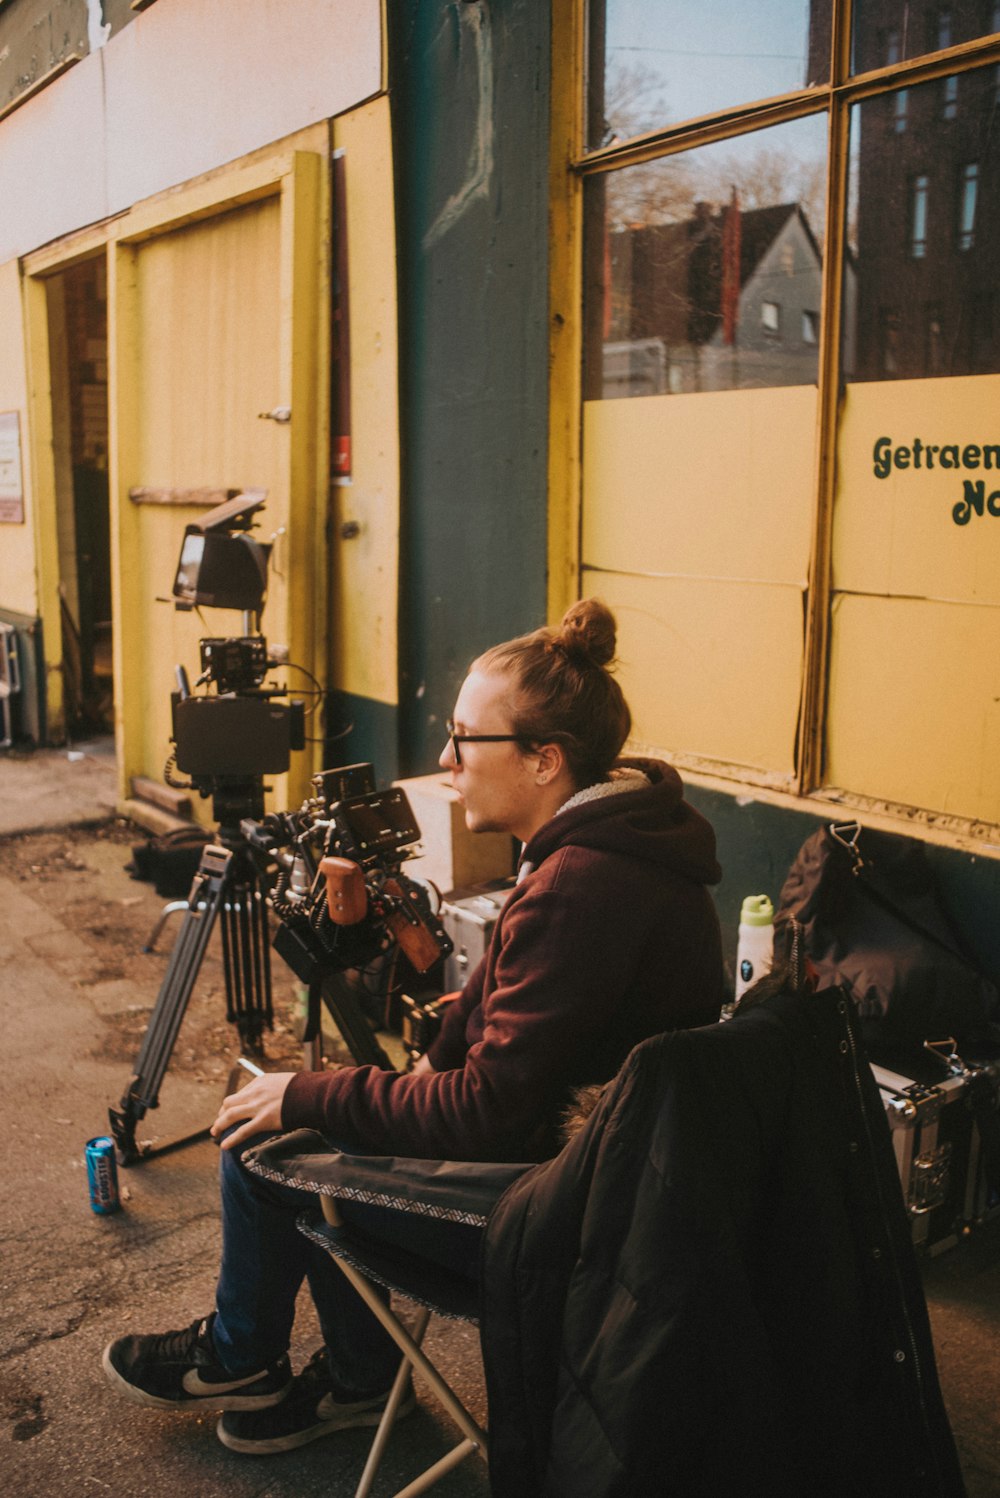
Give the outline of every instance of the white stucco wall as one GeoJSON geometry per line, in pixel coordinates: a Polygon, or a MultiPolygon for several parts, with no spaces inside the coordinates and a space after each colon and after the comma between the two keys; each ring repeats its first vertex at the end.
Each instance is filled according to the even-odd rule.
{"type": "Polygon", "coordinates": [[[381,0],[165,0],[138,15],[134,22],[0,122],[0,264],[318,121],[335,116],[377,92],[381,83],[381,0]]]}

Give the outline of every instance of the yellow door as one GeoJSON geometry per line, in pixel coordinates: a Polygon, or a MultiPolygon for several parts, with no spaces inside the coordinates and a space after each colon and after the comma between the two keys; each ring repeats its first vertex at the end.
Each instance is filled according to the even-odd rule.
{"type": "MultiPolygon", "coordinates": [[[[163,779],[171,731],[170,701],[177,665],[185,666],[193,683],[199,672],[199,639],[243,635],[244,615],[229,608],[180,613],[169,599],[185,527],[235,490],[265,489],[268,497],[253,535],[273,544],[262,630],[270,646],[283,645],[294,668],[272,670],[267,677],[303,694],[325,677],[324,651],[326,486],[320,480],[326,460],[326,270],[320,252],[327,195],[322,156],[298,150],[260,172],[221,183],[230,193],[205,191],[135,211],[108,249],[113,533],[116,537],[115,654],[120,707],[118,753],[125,796],[136,773],[163,779]]],[[[294,756],[290,776],[274,778],[274,810],[301,801],[314,767],[312,747],[294,756]]]]}

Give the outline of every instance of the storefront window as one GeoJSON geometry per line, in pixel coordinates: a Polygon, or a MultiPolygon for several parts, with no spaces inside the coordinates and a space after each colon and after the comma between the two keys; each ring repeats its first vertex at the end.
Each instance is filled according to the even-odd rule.
{"type": "Polygon", "coordinates": [[[825,188],[825,116],[820,115],[590,180],[587,203],[591,257],[587,395],[605,398],[806,384],[817,380],[816,312],[821,299],[825,188]]]}
{"type": "Polygon", "coordinates": [[[1000,827],[1000,728],[995,663],[1000,654],[1000,462],[993,416],[1000,400],[1000,67],[992,35],[1000,32],[1000,0],[953,0],[916,10],[907,0],[835,0],[778,17],[778,0],[745,16],[715,0],[683,10],[671,0],[591,0],[589,111],[583,159],[584,290],[580,588],[599,588],[617,611],[636,740],[692,769],[852,805],[1000,827]],[[746,691],[746,659],[767,660],[767,693],[746,691]],[[832,43],[851,26],[850,62],[832,43]],[[732,651],[732,621],[739,620],[741,650],[732,651]]]}
{"type": "Polygon", "coordinates": [[[678,0],[595,0],[590,13],[591,61],[590,65],[588,144],[592,149],[724,108],[766,98],[827,81],[829,69],[829,0],[749,0],[739,8],[720,0],[693,5],[678,0]]]}
{"type": "Polygon", "coordinates": [[[845,273],[852,283],[853,318],[843,337],[857,352],[844,371],[849,380],[870,380],[1000,372],[1000,341],[977,320],[976,308],[1000,294],[1000,260],[993,251],[1000,229],[1000,138],[991,126],[992,66],[963,74],[955,118],[946,131],[940,125],[940,80],[907,90],[909,127],[902,136],[890,127],[898,108],[898,94],[887,93],[855,105],[851,119],[850,218],[845,273]],[[920,316],[919,308],[934,307],[930,322],[920,316]]]}

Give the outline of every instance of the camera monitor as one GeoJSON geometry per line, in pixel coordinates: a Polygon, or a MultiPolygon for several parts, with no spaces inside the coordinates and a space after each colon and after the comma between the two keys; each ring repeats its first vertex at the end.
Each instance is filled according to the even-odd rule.
{"type": "Polygon", "coordinates": [[[182,606],[204,605],[260,613],[266,591],[269,546],[258,542],[245,533],[251,514],[264,503],[265,491],[251,490],[237,495],[206,514],[199,523],[187,525],[172,592],[182,606]]]}
{"type": "Polygon", "coordinates": [[[380,854],[394,853],[419,840],[420,831],[405,792],[400,787],[393,787],[385,792],[359,795],[342,800],[333,807],[334,821],[349,847],[364,860],[380,854]]]}
{"type": "Polygon", "coordinates": [[[173,595],[183,603],[259,612],[262,607],[267,577],[267,548],[245,535],[204,534],[190,526],[186,531],[173,588],[173,595]]]}

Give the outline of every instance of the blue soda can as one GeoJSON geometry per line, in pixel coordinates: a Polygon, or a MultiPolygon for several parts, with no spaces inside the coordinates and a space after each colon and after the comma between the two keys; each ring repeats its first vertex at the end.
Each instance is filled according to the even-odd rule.
{"type": "Polygon", "coordinates": [[[85,1151],[91,1210],[98,1215],[107,1215],[119,1210],[121,1204],[119,1195],[114,1141],[108,1136],[100,1136],[87,1141],[85,1151]]]}

